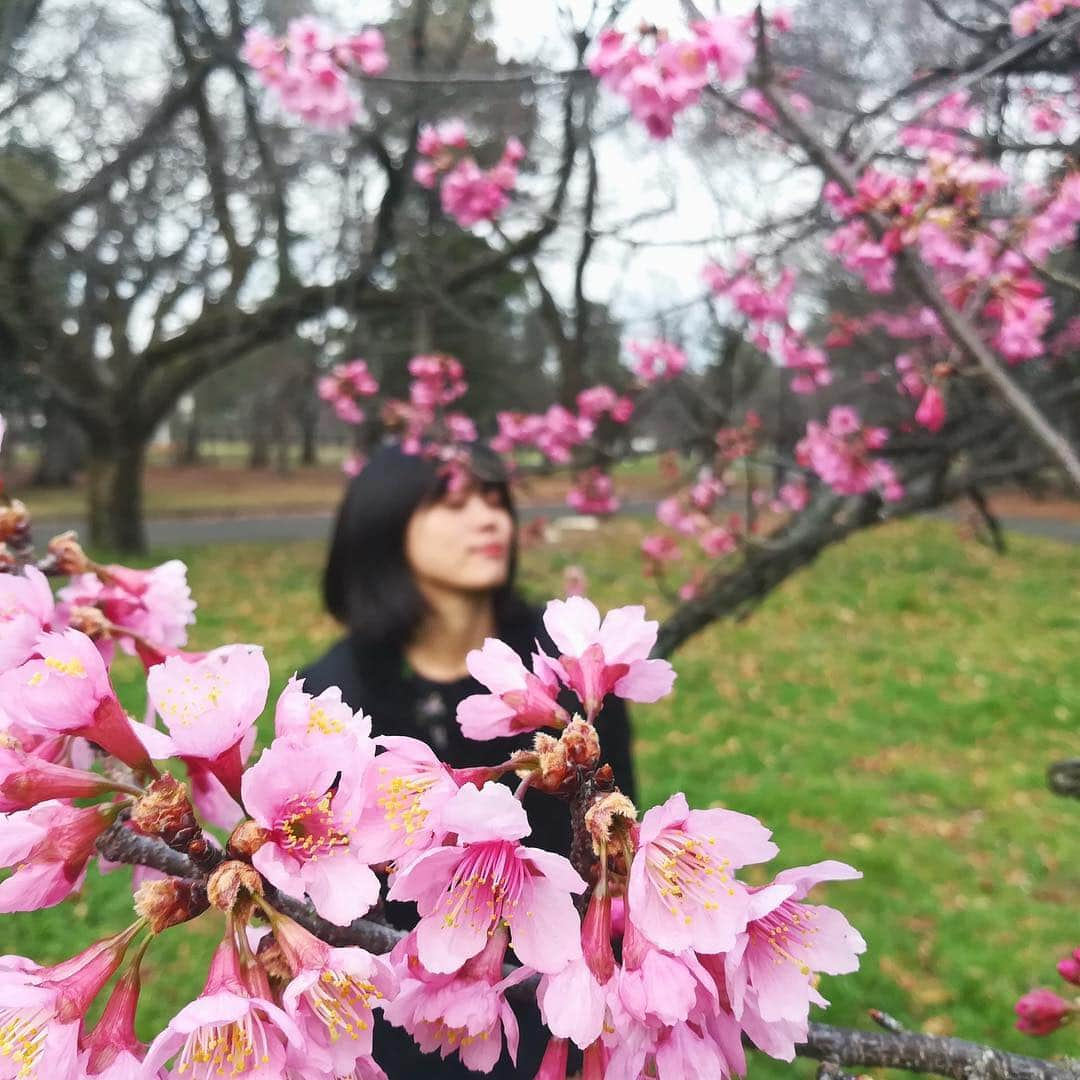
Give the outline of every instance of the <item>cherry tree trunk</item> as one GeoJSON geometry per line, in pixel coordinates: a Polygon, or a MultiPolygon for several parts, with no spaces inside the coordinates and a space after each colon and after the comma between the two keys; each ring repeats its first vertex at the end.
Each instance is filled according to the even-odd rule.
{"type": "Polygon", "coordinates": [[[147,537],[144,518],[143,487],[145,444],[141,441],[117,436],[109,445],[92,444],[88,458],[87,479],[87,495],[88,541],[92,549],[127,554],[144,553],[147,549],[147,537]]]}

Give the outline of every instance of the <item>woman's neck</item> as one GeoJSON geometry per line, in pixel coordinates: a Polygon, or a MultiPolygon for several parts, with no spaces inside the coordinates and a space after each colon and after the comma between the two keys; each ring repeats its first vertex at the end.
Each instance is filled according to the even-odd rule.
{"type": "Polygon", "coordinates": [[[492,597],[490,593],[463,593],[424,588],[423,593],[429,610],[413,639],[404,651],[407,661],[419,675],[437,682],[450,682],[467,675],[466,656],[470,650],[480,648],[487,637],[494,636],[496,630],[492,597]]]}

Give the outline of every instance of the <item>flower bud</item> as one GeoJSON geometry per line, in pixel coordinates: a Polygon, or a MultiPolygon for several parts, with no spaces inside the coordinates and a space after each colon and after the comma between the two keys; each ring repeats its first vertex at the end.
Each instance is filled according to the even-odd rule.
{"type": "Polygon", "coordinates": [[[1057,964],[1057,970],[1060,976],[1066,981],[1075,985],[1080,985],[1080,958],[1078,958],[1079,948],[1057,964]]]}
{"type": "Polygon", "coordinates": [[[144,794],[136,801],[131,814],[131,822],[136,831],[151,836],[160,836],[173,849],[186,851],[188,841],[197,835],[200,830],[185,786],[167,773],[150,783],[144,794]]]}
{"type": "Polygon", "coordinates": [[[174,878],[144,882],[135,893],[134,906],[137,913],[146,920],[151,931],[156,934],[194,918],[206,911],[209,906],[205,887],[200,883],[174,878]]]}
{"type": "Polygon", "coordinates": [[[587,768],[593,768],[599,760],[600,754],[599,736],[594,725],[584,720],[579,716],[575,716],[562,732],[560,740],[564,747],[567,763],[587,768]]]}
{"type": "Polygon", "coordinates": [[[57,572],[68,575],[75,575],[89,572],[92,568],[92,564],[78,542],[74,532],[69,531],[58,535],[49,541],[48,550],[55,560],[57,572]]]}
{"type": "Polygon", "coordinates": [[[570,770],[567,762],[565,748],[561,741],[548,734],[541,732],[534,736],[534,750],[538,763],[537,774],[532,783],[533,787],[549,793],[557,792],[570,775],[570,770]]]}
{"type": "Polygon", "coordinates": [[[569,1047],[566,1039],[552,1036],[549,1040],[539,1069],[534,1080],[566,1080],[567,1074],[568,1052],[569,1047]]]}
{"type": "Polygon", "coordinates": [[[99,608],[84,606],[76,606],[71,609],[69,617],[69,626],[83,633],[95,641],[108,635],[112,625],[99,608]]]}
{"type": "Polygon", "coordinates": [[[207,895],[211,904],[223,911],[230,912],[237,908],[241,903],[246,904],[250,896],[262,896],[264,891],[261,876],[253,867],[237,860],[229,860],[222,863],[210,874],[207,884],[207,895]]]}
{"type": "Polygon", "coordinates": [[[250,861],[251,857],[269,840],[270,832],[249,819],[236,826],[227,843],[227,852],[229,856],[238,859],[250,861]]]}
{"type": "Polygon", "coordinates": [[[591,837],[595,855],[600,855],[602,850],[609,846],[618,835],[629,830],[637,820],[637,812],[632,802],[619,791],[614,791],[597,798],[586,812],[584,818],[585,825],[591,837]]]}
{"type": "Polygon", "coordinates": [[[1017,1029],[1026,1034],[1039,1036],[1049,1034],[1061,1027],[1069,1017],[1074,1007],[1049,989],[1040,988],[1027,993],[1016,1002],[1015,1011],[1018,1018],[1016,1024],[1017,1029]]]}
{"type": "Polygon", "coordinates": [[[582,943],[584,959],[594,977],[600,985],[605,985],[614,975],[615,961],[611,943],[611,898],[602,881],[592,895],[583,923],[582,932],[582,943]]]}
{"type": "MultiPolygon", "coordinates": [[[[25,505],[19,500],[12,500],[6,506],[0,506],[0,541],[26,539],[26,534],[31,522],[30,514],[25,505]]],[[[22,546],[17,542],[16,547],[22,546]]]]}
{"type": "Polygon", "coordinates": [[[258,943],[257,958],[259,963],[272,983],[282,987],[292,980],[294,972],[281,946],[273,935],[268,934],[258,943]]]}

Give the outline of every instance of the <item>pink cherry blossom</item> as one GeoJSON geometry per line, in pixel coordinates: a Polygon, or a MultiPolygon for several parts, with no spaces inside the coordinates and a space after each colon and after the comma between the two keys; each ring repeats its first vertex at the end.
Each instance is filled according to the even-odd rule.
{"type": "Polygon", "coordinates": [[[33,654],[23,664],[0,675],[0,700],[28,726],[47,733],[84,736],[134,769],[151,770],[149,756],[136,728],[123,711],[112,689],[103,659],[90,638],[74,629],[42,633],[35,642],[33,654]]]}
{"type": "Polygon", "coordinates": [[[587,417],[577,416],[560,405],[553,405],[533,423],[525,427],[531,441],[551,461],[561,464],[569,463],[572,457],[572,450],[590,438],[595,428],[594,422],[587,417]]]}
{"type": "Polygon", "coordinates": [[[756,1015],[767,1024],[784,1020],[802,1026],[806,1021],[810,1003],[828,1004],[816,988],[814,973],[842,974],[857,970],[859,954],[865,951],[865,943],[840,912],[830,907],[801,903],[811,888],[822,881],[856,879],[863,875],[846,865],[832,860],[779,873],[772,885],[751,891],[748,925],[724,960],[727,990],[735,1015],[741,1018],[747,986],[753,988],[756,1015]]]}
{"type": "Polygon", "coordinates": [[[1056,965],[1056,969],[1061,977],[1065,980],[1075,985],[1080,985],[1080,949],[1074,949],[1071,954],[1064,958],[1056,965]]]}
{"type": "Polygon", "coordinates": [[[79,1058],[80,1080],[99,1078],[103,1080],[159,1080],[160,1071],[146,1072],[143,1065],[147,1047],[138,1039],[135,1030],[135,1018],[140,989],[139,973],[137,965],[130,968],[117,982],[94,1029],[81,1040],[79,1058]]]}
{"type": "Polygon", "coordinates": [[[465,393],[467,388],[464,378],[464,368],[456,358],[445,354],[423,354],[412,357],[408,363],[408,370],[412,380],[410,387],[410,400],[414,405],[425,408],[444,407],[451,404],[465,393]]]}
{"type": "Polygon", "coordinates": [[[194,622],[196,606],[187,583],[187,567],[179,560],[172,560],[144,572],[114,565],[100,568],[99,573],[76,575],[57,595],[67,607],[90,606],[98,608],[119,631],[120,646],[130,655],[136,655],[135,642],[121,632],[126,629],[138,635],[157,648],[165,651],[179,649],[187,643],[187,627],[194,622]]]}
{"type": "Polygon", "coordinates": [[[26,566],[21,574],[0,573],[0,674],[21,664],[32,655],[37,640],[42,631],[50,628],[54,610],[53,596],[46,577],[34,567],[26,566]]]}
{"type": "Polygon", "coordinates": [[[534,1080],[566,1080],[568,1060],[569,1045],[566,1039],[551,1037],[548,1042],[541,1064],[534,1080]]]}
{"type": "Polygon", "coordinates": [[[514,950],[522,963],[540,972],[555,973],[580,954],[580,923],[570,895],[582,891],[586,885],[563,857],[518,843],[529,831],[528,820],[520,804],[503,784],[489,783],[479,789],[467,784],[442,808],[442,825],[457,836],[457,844],[424,852],[399,871],[389,893],[391,899],[416,900],[421,916],[416,933],[420,961],[432,973],[452,973],[485,947],[493,930],[503,921],[508,926],[514,950]]]}
{"type": "Polygon", "coordinates": [[[634,405],[631,399],[619,395],[609,386],[601,384],[582,390],[577,396],[576,401],[579,413],[588,420],[599,421],[608,415],[615,423],[625,423],[632,417],[634,405]]]}
{"type": "Polygon", "coordinates": [[[611,944],[611,897],[602,883],[594,890],[581,930],[582,956],[575,959],[560,972],[542,977],[537,990],[537,1002],[545,1023],[554,1036],[571,1040],[583,1050],[598,1040],[603,1032],[609,991],[615,992],[617,971],[611,944]]]}
{"type": "Polygon", "coordinates": [[[456,220],[463,227],[468,228],[480,222],[495,220],[509,204],[507,190],[477,165],[473,158],[464,158],[447,173],[442,182],[440,190],[441,204],[445,213],[456,220]]]}
{"type": "Polygon", "coordinates": [[[702,953],[724,952],[735,944],[737,936],[745,928],[749,909],[748,892],[734,879],[734,871],[743,866],[770,860],[779,849],[769,840],[770,832],[755,818],[726,809],[690,810],[684,795],[675,793],[665,803],[646,812],[641,823],[638,844],[630,874],[628,894],[629,920],[656,946],[674,953],[690,947],[702,953]]]}
{"type": "Polygon", "coordinates": [[[426,1054],[438,1050],[443,1059],[457,1051],[465,1067],[478,1072],[490,1072],[501,1056],[504,1029],[509,1058],[516,1063],[518,1040],[517,1020],[505,999],[506,990],[531,975],[530,968],[520,967],[504,978],[503,963],[508,941],[507,929],[498,927],[480,953],[470,959],[456,973],[434,974],[423,967],[418,954],[415,933],[410,935],[395,948],[392,958],[401,978],[401,992],[385,1009],[386,1018],[392,1023],[407,1030],[426,1054]]]}
{"type": "Polygon", "coordinates": [[[364,455],[356,453],[351,453],[345,459],[342,464],[342,472],[347,476],[351,478],[357,476],[363,471],[367,464],[367,459],[364,455]]]}
{"type": "Polygon", "coordinates": [[[741,79],[753,54],[749,20],[719,16],[707,21],[698,21],[691,25],[692,38],[674,38],[668,35],[650,35],[652,51],[645,51],[646,35],[644,29],[639,42],[629,41],[625,34],[609,29],[599,34],[597,50],[589,61],[590,70],[606,86],[625,98],[633,115],[655,139],[664,139],[672,135],[677,115],[697,101],[703,88],[713,79],[728,83],[741,79]]]}
{"type": "Polygon", "coordinates": [[[856,495],[878,488],[886,500],[895,500],[902,497],[903,491],[890,464],[870,456],[870,451],[882,447],[889,436],[884,429],[865,426],[854,408],[837,405],[831,410],[825,425],[810,420],[803,438],[796,447],[796,456],[799,463],[809,468],[834,490],[842,494],[856,495]]]}
{"type": "Polygon", "coordinates": [[[413,172],[413,179],[422,187],[429,190],[436,188],[439,174],[433,162],[426,160],[420,160],[414,165],[413,172]]]}
{"type": "Polygon", "coordinates": [[[714,526],[702,532],[698,538],[702,551],[711,558],[719,558],[732,553],[738,549],[738,539],[730,530],[722,526],[714,526]]]}
{"type": "Polygon", "coordinates": [[[253,865],[282,892],[299,899],[306,893],[321,916],[343,926],[364,915],[379,896],[379,881],[362,856],[358,855],[354,841],[364,798],[364,774],[372,759],[369,748],[346,735],[318,742],[299,742],[277,738],[242,776],[242,801],[255,822],[268,832],[268,837],[252,858],[253,865]]]}
{"type": "Polygon", "coordinates": [[[691,1019],[677,1021],[670,1025],[641,1022],[622,1008],[620,998],[612,1001],[613,1020],[610,1032],[605,1034],[606,1060],[602,1074],[605,1080],[637,1080],[644,1075],[663,1080],[676,1080],[690,1076],[706,1080],[725,1080],[743,1071],[744,1060],[737,1036],[738,1026],[726,1020],[724,1010],[717,1006],[696,1011],[691,1019]]]}
{"type": "Polygon", "coordinates": [[[381,31],[369,28],[346,38],[339,44],[337,53],[355,63],[365,75],[373,76],[382,75],[390,64],[385,49],[385,42],[381,31]]]}
{"type": "Polygon", "coordinates": [[[119,966],[133,934],[130,930],[96,943],[71,959],[50,967],[41,967],[21,957],[10,956],[0,959],[0,1076],[46,1080],[76,1080],[79,1075],[77,1059],[78,1039],[84,1018],[92,1003],[119,966]]]}
{"type": "Polygon", "coordinates": [[[860,218],[841,226],[826,241],[826,249],[839,257],[843,265],[861,278],[869,291],[875,293],[886,293],[892,291],[895,268],[895,257],[884,244],[871,238],[868,227],[860,218]]]}
{"type": "Polygon", "coordinates": [[[695,23],[692,28],[698,39],[705,47],[705,59],[714,66],[717,79],[723,82],[736,82],[744,77],[748,66],[754,55],[754,46],[750,36],[750,23],[745,17],[716,16],[709,20],[695,23]]]}
{"type": "Polygon", "coordinates": [[[548,603],[544,616],[545,627],[560,652],[559,662],[566,673],[566,682],[583,702],[588,720],[595,718],[607,694],[611,693],[631,701],[653,702],[670,692],[676,675],[668,661],[647,659],[656,641],[658,623],[644,619],[644,607],[631,606],[614,609],[607,614],[602,623],[597,607],[583,597],[571,597],[564,601],[553,600],[548,603]]]}
{"type": "Polygon", "coordinates": [[[269,683],[269,669],[260,647],[246,645],[233,645],[219,648],[195,660],[175,655],[151,669],[147,677],[149,699],[164,722],[173,741],[175,754],[197,769],[207,771],[217,779],[233,799],[239,799],[242,766],[255,740],[255,723],[265,706],[269,683]]]}
{"type": "Polygon", "coordinates": [[[590,468],[580,475],[567,494],[567,503],[579,513],[606,516],[614,513],[619,509],[620,501],[614,493],[614,483],[610,475],[599,468],[590,468]]]}
{"type": "Polygon", "coordinates": [[[782,505],[795,512],[800,512],[808,505],[810,497],[809,489],[804,480],[789,481],[782,485],[778,492],[778,499],[782,505]]]}
{"type": "Polygon", "coordinates": [[[1080,172],[1073,171],[1067,174],[1061,182],[1055,194],[1030,221],[1021,246],[1024,253],[1028,258],[1041,263],[1054,251],[1063,248],[1072,242],[1076,225],[1080,220],[1080,172]]]}
{"type": "Polygon", "coordinates": [[[468,696],[458,706],[457,719],[466,738],[489,739],[535,731],[542,727],[563,727],[569,720],[569,714],[557,702],[560,687],[558,668],[542,653],[533,654],[532,671],[527,670],[513,649],[500,640],[488,638],[480,650],[471,650],[465,659],[470,674],[492,692],[468,696]]]}
{"type": "Polygon", "coordinates": [[[356,829],[358,849],[369,864],[395,862],[428,849],[442,840],[447,832],[441,822],[441,810],[457,792],[459,785],[450,769],[439,760],[427,744],[407,737],[385,736],[374,741],[386,750],[375,758],[364,786],[365,801],[356,829]]]}
{"type": "Polygon", "coordinates": [[[677,541],[669,536],[658,534],[651,534],[643,538],[640,546],[643,556],[657,564],[661,564],[678,560],[682,555],[677,541]]]}
{"type": "Polygon", "coordinates": [[[275,912],[271,917],[274,937],[293,975],[282,995],[282,1004],[304,1036],[303,1061],[336,1077],[348,1074],[361,1058],[370,1058],[372,1051],[373,1009],[395,998],[399,982],[387,961],[358,947],[332,948],[290,919],[275,912]]]}
{"type": "Polygon", "coordinates": [[[933,432],[939,431],[944,424],[946,419],[945,402],[940,390],[931,385],[926,388],[915,414],[916,421],[922,426],[933,432]]]}
{"type": "MultiPolygon", "coordinates": [[[[715,984],[689,950],[676,956],[655,947],[643,934],[631,917],[627,924],[623,942],[622,963],[613,992],[617,995],[619,1008],[636,1022],[651,1027],[670,1027],[685,1022],[695,1010],[702,992],[710,999],[716,998],[715,984]]],[[[717,1001],[711,999],[709,1004],[715,1008],[717,1001]]]]}
{"type": "Polygon", "coordinates": [[[686,369],[688,361],[684,352],[676,346],[666,341],[659,340],[650,342],[631,341],[627,346],[635,358],[633,369],[638,378],[646,385],[659,381],[666,381],[674,378],[686,369]]]}
{"type": "Polygon", "coordinates": [[[303,690],[303,680],[295,676],[289,681],[279,697],[275,709],[275,737],[298,743],[316,743],[325,739],[346,735],[363,742],[370,738],[371,718],[360,711],[354,712],[342,699],[341,689],[333,686],[314,697],[303,690]]]}
{"type": "Polygon", "coordinates": [[[362,110],[360,99],[350,87],[346,72],[354,64],[364,75],[382,74],[388,65],[383,38],[379,31],[371,29],[339,38],[312,16],[290,20],[284,39],[276,39],[253,27],[247,32],[242,56],[287,112],[295,113],[314,126],[335,129],[346,127],[360,117],[362,110]]]}
{"type": "Polygon", "coordinates": [[[1075,1010],[1074,1006],[1049,989],[1040,988],[1028,992],[1017,1001],[1015,1008],[1017,1017],[1016,1028],[1026,1034],[1040,1036],[1049,1034],[1061,1027],[1069,1018],[1075,1010]]]}
{"type": "Polygon", "coordinates": [[[150,1045],[144,1066],[150,1075],[175,1057],[169,1076],[174,1080],[215,1080],[226,1072],[250,1080],[278,1080],[284,1075],[288,1051],[304,1052],[304,1039],[294,1021],[280,1008],[264,996],[252,994],[246,987],[231,934],[217,949],[211,962],[206,984],[200,996],[181,1010],[150,1045]]]}
{"type": "Polygon", "coordinates": [[[706,512],[712,509],[718,499],[724,495],[727,489],[723,481],[711,471],[702,469],[688,493],[690,503],[698,510],[706,512]]]}
{"type": "Polygon", "coordinates": [[[726,1077],[745,1071],[738,1021],[728,1012],[712,973],[688,951],[675,957],[653,947],[630,922],[623,946],[623,966],[618,976],[617,991],[608,997],[612,1023],[605,1030],[605,1040],[611,1051],[606,1075],[613,1077],[637,1077],[642,1072],[662,1078],[683,1076],[726,1077]]]}
{"type": "Polygon", "coordinates": [[[1013,32],[1016,36],[1021,38],[1029,36],[1035,31],[1043,20],[1044,16],[1040,10],[1039,4],[1033,0],[1022,0],[1024,1],[1015,5],[1010,12],[1010,21],[1013,32]]]}
{"type": "Polygon", "coordinates": [[[136,793],[140,790],[93,772],[67,767],[15,748],[0,746],[0,814],[28,809],[44,801],[95,797],[119,790],[136,793]]]}
{"type": "Polygon", "coordinates": [[[657,518],[659,522],[683,536],[691,536],[695,535],[704,519],[701,514],[688,507],[678,496],[672,496],[661,501],[657,507],[657,518]]]}
{"type": "Polygon", "coordinates": [[[31,911],[57,904],[82,887],[89,861],[96,853],[96,840],[115,818],[115,810],[98,807],[79,808],[51,799],[26,810],[3,815],[0,831],[0,867],[14,868],[14,872],[0,884],[0,912],[31,911]]]}
{"type": "Polygon", "coordinates": [[[583,957],[572,961],[560,971],[542,978],[537,989],[537,1001],[545,1024],[555,1036],[572,1041],[581,1049],[585,1049],[599,1038],[603,1031],[607,1007],[607,988],[598,981],[583,957]]]}

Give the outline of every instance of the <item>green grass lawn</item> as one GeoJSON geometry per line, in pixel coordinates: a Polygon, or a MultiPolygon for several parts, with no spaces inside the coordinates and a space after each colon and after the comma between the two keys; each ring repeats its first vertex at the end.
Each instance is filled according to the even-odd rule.
{"type": "MultiPolygon", "coordinates": [[[[866,877],[820,893],[845,911],[869,942],[861,972],[824,983],[833,1008],[819,1018],[846,1025],[864,1025],[867,1007],[883,1008],[913,1028],[956,1035],[1038,1055],[1071,1053],[1078,1043],[1070,1030],[1037,1042],[1013,1031],[1012,1004],[1032,985],[1058,986],[1054,962],[1080,940],[1076,901],[1080,890],[1080,806],[1048,794],[1043,783],[1047,762],[1080,752],[1076,729],[1080,711],[1080,553],[1074,548],[1016,536],[1004,558],[957,538],[950,525],[915,521],[859,537],[789,583],[746,622],[713,627],[688,644],[674,660],[680,677],[671,699],[633,711],[644,808],[681,789],[697,806],[726,805],[758,815],[772,827],[781,852],[776,868],[832,857],[852,862],[866,877]]],[[[289,675],[334,640],[336,630],[318,610],[315,583],[323,551],[314,544],[230,546],[176,553],[188,560],[201,612],[194,647],[248,639],[265,644],[277,691],[289,675]]],[[[565,564],[585,566],[594,599],[604,606],[650,598],[636,571],[635,548],[644,524],[625,521],[600,534],[565,534],[558,545],[527,552],[524,577],[537,602],[558,593],[565,564]]],[[[127,870],[88,883],[84,896],[53,910],[0,921],[0,948],[51,962],[125,923],[129,906],[127,870]]],[[[151,951],[142,1021],[148,1035],[197,991],[219,928],[210,917],[166,933],[151,951]]],[[[124,663],[117,678],[129,709],[142,713],[137,670],[124,663]]],[[[791,1076],[792,1069],[755,1061],[752,1076],[791,1076]]]]}

